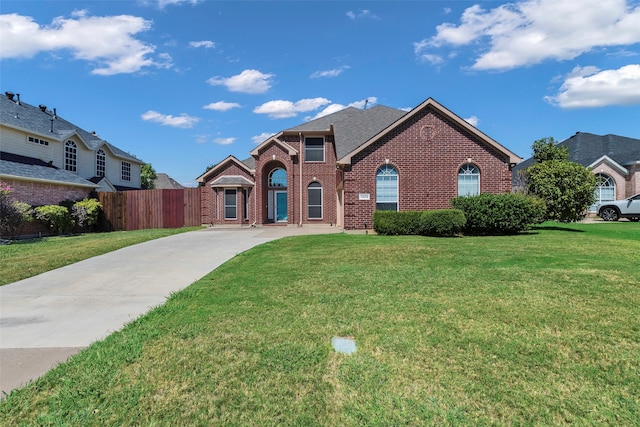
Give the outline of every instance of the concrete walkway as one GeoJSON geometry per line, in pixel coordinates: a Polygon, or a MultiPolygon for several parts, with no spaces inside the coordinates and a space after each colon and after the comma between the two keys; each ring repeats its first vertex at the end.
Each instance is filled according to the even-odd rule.
{"type": "Polygon", "coordinates": [[[131,246],[27,279],[0,287],[0,397],[38,377],[95,341],[102,339],[156,306],[163,304],[170,294],[185,288],[236,255],[260,244],[286,236],[306,234],[320,234],[342,232],[338,227],[264,227],[260,228],[226,229],[214,228],[180,234],[131,246]]]}

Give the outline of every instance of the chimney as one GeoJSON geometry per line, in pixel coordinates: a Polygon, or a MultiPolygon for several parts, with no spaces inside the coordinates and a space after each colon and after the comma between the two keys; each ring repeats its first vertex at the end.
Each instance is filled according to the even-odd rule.
{"type": "Polygon", "coordinates": [[[21,105],[20,100],[20,94],[18,93],[16,94],[17,98],[17,104],[20,105],[21,105]]]}
{"type": "Polygon", "coordinates": [[[47,109],[46,105],[42,104],[41,105],[40,103],[39,108],[42,112],[46,112],[46,107],[47,109]]]}
{"type": "Polygon", "coordinates": [[[14,100],[14,96],[15,96],[13,92],[8,91],[4,93],[9,100],[13,101],[14,100]]]}
{"type": "Polygon", "coordinates": [[[57,110],[54,106],[53,111],[53,118],[56,119],[57,119],[57,110]]]}

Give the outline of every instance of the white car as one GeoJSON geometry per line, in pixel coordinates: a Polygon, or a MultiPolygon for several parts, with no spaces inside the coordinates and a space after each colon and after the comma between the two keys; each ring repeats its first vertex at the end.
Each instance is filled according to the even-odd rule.
{"type": "Polygon", "coordinates": [[[623,200],[610,201],[599,204],[597,208],[598,215],[605,221],[616,221],[621,218],[627,218],[635,222],[640,221],[640,194],[635,195],[623,200]]]}

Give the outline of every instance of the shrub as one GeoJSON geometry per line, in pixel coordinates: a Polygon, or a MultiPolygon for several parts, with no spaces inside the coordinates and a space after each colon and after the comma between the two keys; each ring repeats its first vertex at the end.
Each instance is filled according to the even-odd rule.
{"type": "Polygon", "coordinates": [[[475,196],[454,198],[451,202],[452,206],[463,211],[467,220],[464,233],[471,234],[486,234],[490,235],[515,234],[527,230],[534,224],[542,222],[546,211],[545,203],[541,199],[521,194],[482,194],[475,196]]]}
{"type": "Polygon", "coordinates": [[[32,213],[31,206],[26,203],[13,200],[8,196],[12,191],[11,187],[3,183],[0,183],[0,235],[14,239],[19,235],[21,230],[25,223],[32,220],[32,213]]]}
{"type": "Polygon", "coordinates": [[[85,198],[85,199],[75,202],[71,208],[71,215],[77,227],[84,228],[90,228],[96,225],[101,211],[101,206],[98,200],[85,198]]]}
{"type": "Polygon", "coordinates": [[[68,209],[63,206],[55,205],[43,205],[35,208],[35,214],[36,218],[44,223],[48,228],[52,230],[54,234],[60,234],[63,232],[68,231],[73,227],[74,223],[68,209]]]}
{"type": "Polygon", "coordinates": [[[373,217],[373,227],[377,234],[392,235],[408,235],[443,236],[452,236],[460,234],[465,224],[465,218],[462,211],[454,209],[446,209],[442,210],[422,211],[405,211],[401,212],[393,211],[375,211],[373,217]]]}

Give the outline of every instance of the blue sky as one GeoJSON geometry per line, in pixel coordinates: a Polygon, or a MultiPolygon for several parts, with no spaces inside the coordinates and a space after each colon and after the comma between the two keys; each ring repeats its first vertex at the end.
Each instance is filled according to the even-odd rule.
{"type": "Polygon", "coordinates": [[[187,186],[208,167],[232,154],[243,160],[254,146],[276,132],[348,106],[383,105],[403,109],[414,108],[430,96],[520,156],[528,159],[533,141],[550,135],[560,142],[578,131],[640,138],[640,2],[633,0],[531,0],[510,2],[494,1],[321,1],[223,1],[171,0],[119,1],[2,1],[0,8],[0,90],[20,93],[23,101],[56,109],[59,115],[144,160],[187,186]]]}

